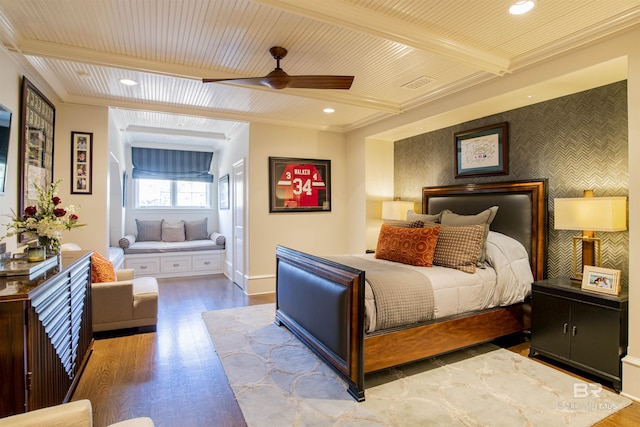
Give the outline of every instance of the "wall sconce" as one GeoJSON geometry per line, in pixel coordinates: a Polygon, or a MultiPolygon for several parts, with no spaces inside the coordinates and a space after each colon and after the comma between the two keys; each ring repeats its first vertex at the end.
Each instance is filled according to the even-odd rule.
{"type": "Polygon", "coordinates": [[[382,201],[382,220],[406,220],[407,216],[407,211],[414,209],[414,202],[404,201],[398,199],[393,201],[382,201]]]}
{"type": "Polygon", "coordinates": [[[554,228],[558,230],[582,230],[582,236],[573,238],[574,252],[574,278],[580,280],[585,265],[600,266],[602,262],[601,253],[601,240],[595,236],[595,231],[602,231],[613,232],[626,230],[626,197],[593,197],[593,190],[585,190],[583,198],[560,198],[554,199],[554,228]],[[577,246],[579,241],[582,245],[582,267],[578,272],[577,259],[577,246]]]}

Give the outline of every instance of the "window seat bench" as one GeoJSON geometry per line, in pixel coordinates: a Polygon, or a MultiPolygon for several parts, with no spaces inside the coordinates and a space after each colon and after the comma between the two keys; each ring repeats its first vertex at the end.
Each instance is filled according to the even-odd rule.
{"type": "Polygon", "coordinates": [[[224,273],[225,245],[225,237],[215,232],[207,239],[174,242],[156,241],[135,241],[134,235],[128,235],[123,239],[128,239],[128,244],[122,245],[124,252],[124,268],[134,269],[136,277],[145,276],[152,276],[157,278],[219,274],[224,273]]]}

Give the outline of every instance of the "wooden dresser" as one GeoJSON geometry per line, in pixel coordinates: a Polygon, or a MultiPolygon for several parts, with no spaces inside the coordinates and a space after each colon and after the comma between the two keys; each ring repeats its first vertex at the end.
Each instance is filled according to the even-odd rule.
{"type": "Polygon", "coordinates": [[[61,265],[33,279],[26,276],[0,277],[0,379],[0,417],[6,416],[66,402],[70,399],[80,374],[89,357],[93,341],[91,311],[91,251],[75,251],[62,254],[61,265]]]}

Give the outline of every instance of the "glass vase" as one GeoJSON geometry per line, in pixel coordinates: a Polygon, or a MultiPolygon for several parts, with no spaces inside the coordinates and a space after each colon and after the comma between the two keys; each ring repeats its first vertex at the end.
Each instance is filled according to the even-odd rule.
{"type": "Polygon", "coordinates": [[[38,236],[38,245],[42,247],[46,248],[47,255],[51,256],[58,254],[60,244],[58,240],[54,238],[52,238],[45,236],[38,236]]]}

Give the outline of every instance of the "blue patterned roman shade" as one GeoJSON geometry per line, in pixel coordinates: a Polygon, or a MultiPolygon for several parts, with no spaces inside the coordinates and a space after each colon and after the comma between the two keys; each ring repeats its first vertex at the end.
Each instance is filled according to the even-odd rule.
{"type": "Polygon", "coordinates": [[[188,181],[209,182],[213,182],[213,175],[209,174],[213,153],[209,152],[189,151],[157,149],[138,147],[132,147],[132,162],[133,166],[132,177],[135,179],[158,179],[188,181]]]}

